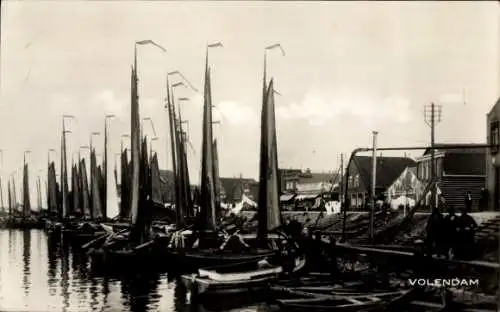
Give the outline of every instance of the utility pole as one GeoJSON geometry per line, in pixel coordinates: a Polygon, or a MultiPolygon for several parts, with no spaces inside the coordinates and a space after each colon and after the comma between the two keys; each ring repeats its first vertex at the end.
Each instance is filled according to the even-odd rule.
{"type": "Polygon", "coordinates": [[[430,126],[431,130],[431,136],[430,140],[431,150],[431,173],[430,180],[433,184],[431,188],[431,210],[437,207],[437,186],[436,171],[435,148],[434,150],[435,142],[435,125],[441,121],[441,115],[442,111],[441,109],[441,105],[435,105],[435,103],[432,103],[424,108],[424,112],[425,122],[430,126]]]}
{"type": "Polygon", "coordinates": [[[344,176],[343,167],[344,169],[343,162],[343,158],[344,154],[342,153],[341,152],[340,159],[340,188],[339,197],[340,207],[342,210],[343,203],[343,199],[344,187],[343,182],[344,184],[344,176]]]}
{"type": "Polygon", "coordinates": [[[377,160],[376,156],[377,136],[378,132],[377,131],[373,131],[373,140],[372,163],[372,170],[371,193],[371,200],[370,223],[370,240],[373,245],[374,235],[374,218],[375,206],[376,200],[375,202],[376,190],[376,174],[377,160]]]}

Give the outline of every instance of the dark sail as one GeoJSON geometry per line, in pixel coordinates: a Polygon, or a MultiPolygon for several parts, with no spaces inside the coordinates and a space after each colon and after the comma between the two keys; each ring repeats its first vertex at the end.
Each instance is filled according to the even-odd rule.
{"type": "Polygon", "coordinates": [[[24,165],[23,174],[23,217],[26,218],[30,217],[31,213],[30,193],[29,182],[28,164],[25,161],[24,165]]]}
{"type": "Polygon", "coordinates": [[[216,201],[217,215],[220,216],[221,214],[221,196],[220,192],[221,188],[219,173],[219,161],[218,157],[217,140],[213,140],[213,148],[214,154],[213,158],[214,160],[213,164],[214,172],[213,174],[215,178],[215,191],[216,201]]]}
{"type": "Polygon", "coordinates": [[[151,214],[152,210],[151,203],[151,175],[148,158],[147,140],[145,137],[142,142],[140,162],[140,172],[139,195],[139,208],[137,217],[132,234],[135,241],[139,243],[143,243],[149,239],[151,220],[151,214]]]}
{"type": "Polygon", "coordinates": [[[106,216],[104,208],[104,204],[106,201],[105,186],[106,183],[105,182],[104,171],[101,165],[100,164],[97,168],[98,175],[98,180],[99,190],[101,205],[101,211],[104,219],[106,216]]]}
{"type": "Polygon", "coordinates": [[[185,137],[184,132],[183,135],[182,158],[183,173],[184,191],[184,195],[186,211],[185,211],[187,216],[189,217],[193,217],[194,216],[193,205],[193,197],[192,195],[190,182],[189,171],[187,160],[186,144],[187,140],[185,137]]]}
{"type": "Polygon", "coordinates": [[[178,179],[180,184],[179,190],[181,195],[180,198],[183,212],[185,216],[191,217],[195,214],[192,211],[193,208],[192,203],[192,198],[188,167],[187,158],[187,134],[183,131],[182,126],[183,121],[182,119],[181,108],[179,107],[177,130],[176,134],[177,142],[178,150],[177,148],[178,158],[179,175],[178,179]]]}
{"type": "Polygon", "coordinates": [[[13,203],[11,191],[11,184],[9,180],[8,183],[8,202],[9,206],[8,207],[9,211],[8,212],[9,216],[12,216],[13,212],[13,203]]]}
{"type": "Polygon", "coordinates": [[[200,188],[200,222],[199,226],[201,231],[216,231],[218,228],[218,220],[215,199],[215,180],[213,166],[213,158],[214,154],[213,147],[213,136],[212,125],[213,127],[212,112],[211,87],[210,76],[210,70],[208,66],[208,50],[207,55],[205,76],[204,97],[204,104],[202,130],[202,154],[200,188]]]}
{"type": "Polygon", "coordinates": [[[17,216],[19,213],[19,209],[18,211],[19,204],[17,200],[17,196],[16,183],[14,176],[12,179],[13,201],[14,206],[14,212],[17,216]]]}
{"type": "Polygon", "coordinates": [[[184,217],[185,213],[182,208],[181,201],[181,183],[179,177],[179,169],[178,136],[176,122],[175,109],[171,89],[168,82],[168,77],[167,79],[167,106],[169,121],[170,138],[171,148],[172,164],[174,179],[174,193],[176,216],[176,220],[177,226],[182,227],[184,224],[184,217]]]}
{"type": "Polygon", "coordinates": [[[276,127],[275,116],[274,97],[273,80],[271,80],[268,87],[265,100],[262,107],[261,124],[261,142],[259,200],[258,215],[258,239],[262,242],[270,231],[273,231],[281,226],[281,215],[279,205],[279,190],[278,169],[277,148],[276,127]]]}
{"type": "Polygon", "coordinates": [[[55,163],[51,162],[49,165],[48,170],[48,205],[49,215],[54,216],[60,215],[59,206],[58,189],[56,177],[55,163]]]}
{"type": "Polygon", "coordinates": [[[66,144],[66,138],[64,122],[63,120],[62,136],[61,151],[61,183],[60,181],[61,189],[61,214],[62,218],[66,218],[69,209],[68,196],[68,184],[67,167],[66,144]]]}
{"type": "Polygon", "coordinates": [[[72,166],[72,187],[73,207],[73,212],[77,214],[81,214],[81,210],[82,206],[80,200],[80,185],[79,180],[80,180],[78,172],[78,168],[76,164],[72,166]]]}
{"type": "MultiPolygon", "coordinates": [[[[132,70],[132,77],[131,112],[131,177],[130,194],[131,192],[130,205],[131,221],[134,226],[137,222],[140,196],[139,192],[140,166],[140,160],[141,156],[140,151],[140,120],[138,100],[138,91],[137,85],[138,81],[137,74],[136,62],[134,59],[134,66],[132,70]]],[[[134,57],[136,57],[135,53],[134,57]]]]}
{"type": "Polygon", "coordinates": [[[130,191],[130,180],[129,163],[127,155],[127,151],[126,149],[121,152],[121,181],[120,186],[121,192],[121,202],[120,206],[121,210],[121,216],[124,218],[129,218],[130,214],[130,201],[129,197],[130,191]]]}
{"type": "Polygon", "coordinates": [[[152,194],[152,201],[155,203],[162,203],[161,181],[160,173],[157,155],[158,154],[154,153],[151,160],[151,172],[152,194]]]}
{"type": "Polygon", "coordinates": [[[80,201],[82,205],[81,209],[84,217],[90,218],[91,216],[90,202],[90,198],[88,182],[86,164],[85,159],[81,159],[80,162],[80,188],[81,192],[80,193],[81,199],[80,201]]]}
{"type": "Polygon", "coordinates": [[[99,184],[99,173],[97,168],[95,150],[91,151],[91,177],[90,175],[91,183],[91,207],[92,218],[95,219],[102,218],[101,198],[99,184]]]}

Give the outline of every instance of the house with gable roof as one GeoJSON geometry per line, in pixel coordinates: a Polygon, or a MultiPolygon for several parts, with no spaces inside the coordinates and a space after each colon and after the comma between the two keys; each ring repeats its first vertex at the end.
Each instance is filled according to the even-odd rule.
{"type": "MultiPolygon", "coordinates": [[[[370,199],[372,179],[372,156],[354,156],[348,166],[349,176],[347,182],[348,187],[346,200],[349,200],[349,209],[354,210],[366,210],[370,199]]],[[[376,170],[376,184],[375,191],[377,200],[386,200],[387,195],[387,191],[408,167],[415,167],[416,163],[413,159],[406,157],[392,157],[380,156],[376,158],[377,163],[376,170]]]]}

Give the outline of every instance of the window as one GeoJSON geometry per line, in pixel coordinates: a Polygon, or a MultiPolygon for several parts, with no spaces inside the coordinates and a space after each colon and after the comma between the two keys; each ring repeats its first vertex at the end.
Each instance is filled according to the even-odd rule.
{"type": "Polygon", "coordinates": [[[498,151],[498,146],[500,142],[500,140],[499,135],[500,137],[499,128],[499,121],[492,121],[490,125],[490,145],[496,145],[496,146],[491,148],[491,152],[493,153],[497,153],[498,151]]]}
{"type": "Polygon", "coordinates": [[[349,176],[348,181],[348,186],[349,188],[352,187],[352,176],[349,176]]]}
{"type": "Polygon", "coordinates": [[[354,183],[354,187],[359,187],[359,174],[355,176],[354,183]]]}

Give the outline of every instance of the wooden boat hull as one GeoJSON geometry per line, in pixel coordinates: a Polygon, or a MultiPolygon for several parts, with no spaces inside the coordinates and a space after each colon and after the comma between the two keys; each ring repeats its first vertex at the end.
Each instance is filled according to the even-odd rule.
{"type": "Polygon", "coordinates": [[[297,299],[279,299],[275,301],[281,309],[285,311],[337,311],[382,311],[388,308],[392,309],[405,302],[412,300],[417,292],[414,288],[413,290],[390,292],[386,293],[374,292],[376,293],[359,293],[331,295],[314,294],[305,292],[296,291],[296,295],[303,298],[297,299]],[[312,296],[307,298],[308,294],[312,296]]]}
{"type": "Polygon", "coordinates": [[[208,278],[204,278],[188,275],[184,275],[181,277],[183,285],[190,290],[192,296],[225,295],[257,292],[262,290],[268,288],[272,281],[277,279],[277,274],[271,274],[266,276],[262,276],[254,279],[229,281],[215,281],[208,278]]]}
{"type": "MultiPolygon", "coordinates": [[[[221,266],[212,268],[200,269],[198,274],[182,275],[181,279],[185,287],[191,291],[192,296],[213,295],[224,295],[254,292],[269,288],[271,282],[276,281],[283,272],[283,267],[280,265],[273,265],[268,262],[266,266],[262,266],[258,261],[250,261],[231,265],[221,266]]],[[[295,271],[301,270],[305,265],[305,258],[298,258],[295,262],[295,271]]]]}
{"type": "Polygon", "coordinates": [[[260,251],[245,253],[238,253],[210,251],[169,251],[169,257],[179,266],[186,270],[190,270],[208,267],[213,267],[225,265],[232,265],[244,262],[258,261],[267,258],[273,258],[277,256],[279,252],[266,250],[267,251],[260,251]]]}

